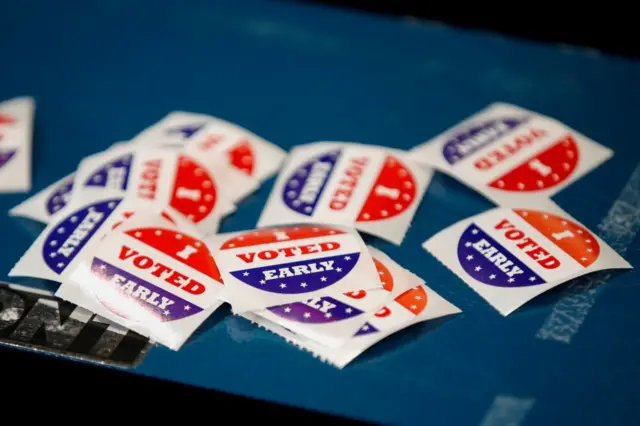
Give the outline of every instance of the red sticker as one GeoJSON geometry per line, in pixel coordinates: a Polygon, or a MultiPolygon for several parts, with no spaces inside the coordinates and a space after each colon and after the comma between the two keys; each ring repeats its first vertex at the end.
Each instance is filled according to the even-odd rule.
{"type": "Polygon", "coordinates": [[[493,188],[509,191],[536,191],[550,188],[563,182],[571,175],[576,168],[579,160],[579,152],[577,144],[572,135],[568,135],[548,148],[489,184],[493,188]]]}
{"type": "Polygon", "coordinates": [[[213,211],[216,201],[217,194],[215,181],[205,168],[192,159],[184,155],[180,155],[178,159],[178,165],[170,203],[171,207],[182,213],[189,218],[192,222],[197,223],[205,219],[213,211]]]}
{"type": "Polygon", "coordinates": [[[521,217],[540,232],[558,247],[584,267],[588,267],[597,260],[600,252],[600,247],[596,238],[585,228],[573,222],[561,217],[548,213],[532,210],[515,209],[514,211],[521,217]]]}
{"type": "Polygon", "coordinates": [[[384,164],[358,216],[357,221],[361,222],[374,221],[396,216],[407,210],[413,203],[416,197],[416,182],[409,168],[397,158],[390,155],[385,158],[384,164]]]}

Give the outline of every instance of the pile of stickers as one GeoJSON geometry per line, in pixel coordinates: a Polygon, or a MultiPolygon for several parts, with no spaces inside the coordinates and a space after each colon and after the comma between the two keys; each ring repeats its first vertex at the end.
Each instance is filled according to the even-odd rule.
{"type": "MultiPolygon", "coordinates": [[[[83,159],[76,170],[13,208],[9,214],[35,219],[47,225],[8,275],[41,278],[61,283],[56,295],[177,351],[220,305],[228,302],[232,311],[340,368],[385,337],[417,323],[462,312],[389,256],[363,241],[360,231],[400,246],[436,169],[449,174],[494,201],[498,207],[457,223],[431,237],[423,246],[504,316],[545,291],[580,275],[603,269],[632,267],[603,241],[552,202],[550,197],[611,157],[611,151],[553,119],[509,104],[493,104],[441,135],[409,151],[349,142],[318,142],[295,146],[289,153],[242,127],[210,116],[175,111],[131,139],[83,159]],[[219,223],[279,169],[279,173],[255,229],[219,234],[219,223]]],[[[7,113],[0,126],[17,124],[16,113],[7,113]]]]}

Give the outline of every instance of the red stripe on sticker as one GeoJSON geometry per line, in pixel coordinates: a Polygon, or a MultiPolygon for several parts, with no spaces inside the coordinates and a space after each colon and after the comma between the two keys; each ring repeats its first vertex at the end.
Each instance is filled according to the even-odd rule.
{"type": "Polygon", "coordinates": [[[561,217],[551,214],[533,210],[515,209],[513,211],[541,233],[558,247],[584,267],[587,267],[597,260],[600,252],[600,248],[597,240],[587,229],[561,217]]]}

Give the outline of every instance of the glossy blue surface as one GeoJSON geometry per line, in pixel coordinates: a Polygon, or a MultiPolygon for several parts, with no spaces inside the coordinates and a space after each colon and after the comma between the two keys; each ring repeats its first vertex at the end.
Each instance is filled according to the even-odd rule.
{"type": "MultiPolygon", "coordinates": [[[[33,193],[73,170],[82,157],[131,136],[175,109],[213,114],[242,125],[286,148],[314,140],[348,140],[410,149],[493,101],[507,101],[556,117],[617,152],[610,161],[554,198],[557,203],[617,248],[626,250],[625,256],[633,265],[640,262],[640,243],[632,238],[640,220],[640,173],[628,184],[639,158],[637,115],[640,110],[640,63],[558,46],[543,46],[480,33],[467,33],[443,26],[355,14],[321,7],[265,1],[142,1],[107,0],[90,2],[21,1],[3,5],[0,27],[0,99],[26,94],[37,98],[33,193]],[[619,214],[605,220],[613,205],[619,214]]],[[[640,274],[632,269],[593,290],[579,291],[565,305],[563,333],[572,335],[570,343],[536,337],[558,300],[567,294],[568,285],[543,296],[505,319],[419,247],[422,242],[439,230],[492,204],[453,180],[438,173],[419,208],[412,229],[401,247],[374,241],[465,312],[437,325],[417,326],[381,344],[342,371],[332,368],[240,318],[216,315],[179,353],[155,347],[136,372],[143,374],[357,418],[385,422],[442,425],[493,423],[494,416],[524,424],[638,424],[640,415],[634,404],[640,376],[637,301],[640,296],[640,274]],[[594,305],[580,324],[593,299],[594,305]]],[[[34,240],[38,227],[3,213],[27,196],[0,195],[1,240],[0,280],[34,240]]],[[[271,179],[222,224],[222,232],[253,228],[272,185],[271,179]]],[[[41,281],[14,279],[21,283],[56,288],[41,281]]]]}

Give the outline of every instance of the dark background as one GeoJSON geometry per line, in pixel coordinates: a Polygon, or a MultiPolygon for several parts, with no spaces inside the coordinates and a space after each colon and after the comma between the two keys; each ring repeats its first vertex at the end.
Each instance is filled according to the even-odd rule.
{"type": "MultiPolygon", "coordinates": [[[[336,419],[290,407],[285,407],[240,397],[132,375],[128,373],[41,356],[13,349],[1,348],[1,355],[4,387],[3,400],[6,410],[8,401],[25,403],[34,408],[24,414],[44,416],[50,420],[62,403],[80,411],[91,410],[93,419],[99,418],[103,412],[107,418],[124,419],[123,411],[136,408],[139,415],[147,416],[150,422],[163,419],[157,415],[166,410],[165,403],[175,408],[198,406],[197,410],[188,410],[192,414],[199,414],[190,420],[200,421],[200,412],[212,422],[220,421],[222,416],[231,415],[234,421],[245,419],[306,419],[315,417],[335,423],[336,419]],[[156,401],[145,409],[142,400],[156,401]],[[206,401],[204,406],[197,402],[200,398],[206,401]]],[[[538,3],[511,2],[506,6],[498,7],[490,2],[480,2],[475,7],[453,2],[392,1],[381,3],[338,0],[309,0],[310,3],[323,3],[331,7],[349,8],[363,12],[436,21],[459,27],[502,33],[509,36],[555,44],[559,43],[594,49],[614,55],[637,58],[640,54],[637,31],[631,20],[631,12],[608,3],[606,11],[599,3],[597,7],[587,7],[583,1],[579,6],[545,6],[538,3]]],[[[302,2],[306,0],[279,0],[302,2]]]]}

